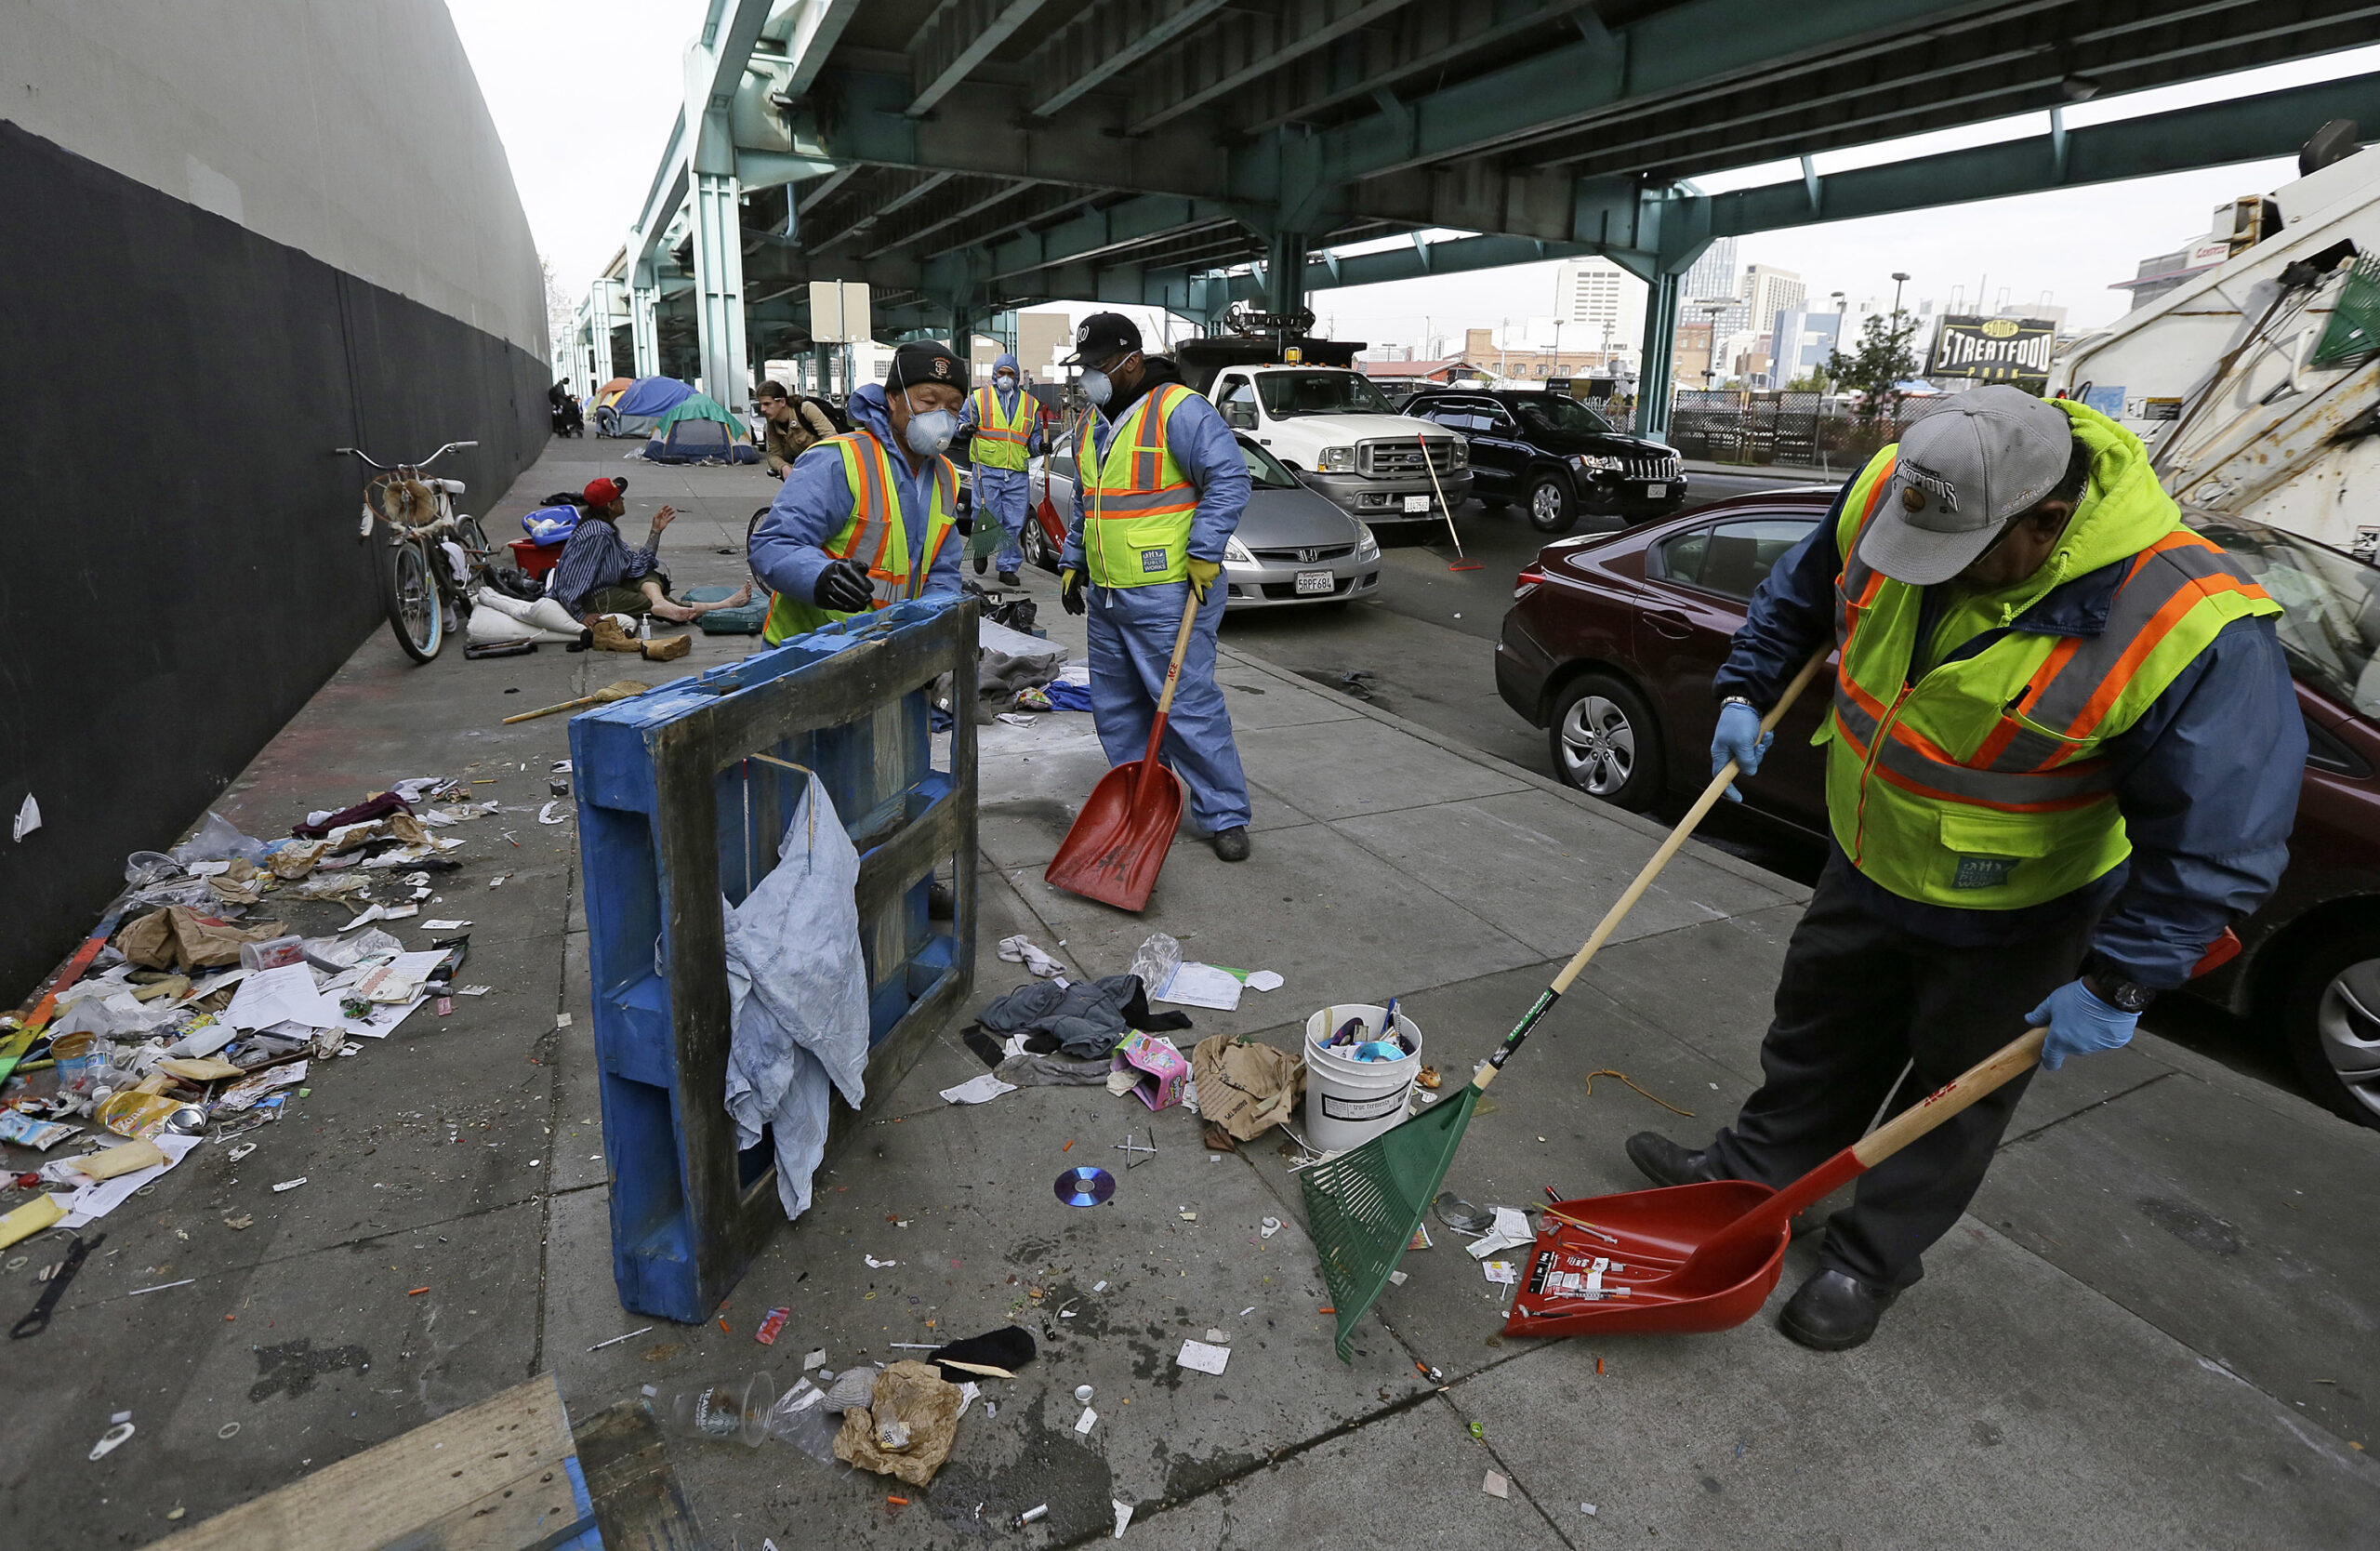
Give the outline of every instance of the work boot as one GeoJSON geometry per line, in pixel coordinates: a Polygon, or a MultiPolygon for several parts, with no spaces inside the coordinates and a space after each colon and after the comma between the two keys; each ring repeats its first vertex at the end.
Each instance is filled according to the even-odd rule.
{"type": "Polygon", "coordinates": [[[1648,1131],[1631,1135],[1624,1146],[1628,1158],[1652,1182],[1666,1186],[1714,1181],[1723,1177],[1712,1165],[1707,1149],[1690,1151],[1659,1133],[1648,1131]]]}
{"type": "Polygon", "coordinates": [[[980,577],[985,574],[988,568],[988,557],[980,554],[973,557],[973,569],[975,574],[980,577]]]}
{"type": "Polygon", "coordinates": [[[1015,570],[1001,570],[998,575],[998,581],[1003,588],[1021,588],[1021,577],[1015,570]]]}
{"type": "Polygon", "coordinates": [[[1223,861],[1236,863],[1247,859],[1250,853],[1250,839],[1245,826],[1237,826],[1216,832],[1210,840],[1215,855],[1223,861]]]}
{"type": "Polygon", "coordinates": [[[1872,1334],[1882,1316],[1897,1298],[1897,1292],[1874,1289],[1840,1270],[1821,1269],[1804,1283],[1780,1314],[1779,1329],[1789,1339],[1816,1351],[1842,1351],[1863,1345],[1872,1334]]]}

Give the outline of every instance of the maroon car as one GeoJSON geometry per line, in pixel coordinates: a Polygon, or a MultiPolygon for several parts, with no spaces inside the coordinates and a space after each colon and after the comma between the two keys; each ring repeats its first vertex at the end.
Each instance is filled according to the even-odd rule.
{"type": "MultiPolygon", "coordinates": [[[[1826,516],[1835,488],[1807,485],[1742,497],[1621,533],[1553,543],[1520,575],[1496,652],[1497,686],[1508,705],[1548,733],[1554,769],[1573,787],[1634,810],[1705,786],[1717,709],[1711,686],[1756,587],[1786,552],[1826,516]]],[[[2380,1129],[2380,569],[2317,542],[2241,519],[2190,512],[2191,525],[2240,559],[2286,611],[2279,625],[2311,746],[2288,871],[2267,907],[2236,927],[2244,950],[2192,988],[2233,1011],[2283,1029],[2292,1055],[2315,1095],[2340,1115],[2380,1129]]],[[[1809,746],[1828,701],[1820,684],[1789,713],[1759,776],[1741,785],[1747,806],[1816,838],[1826,836],[1822,750],[1809,746]]]]}

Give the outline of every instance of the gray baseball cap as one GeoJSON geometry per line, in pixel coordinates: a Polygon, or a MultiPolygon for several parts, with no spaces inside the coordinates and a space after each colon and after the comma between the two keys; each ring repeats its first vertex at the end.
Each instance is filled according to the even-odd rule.
{"type": "Polygon", "coordinates": [[[1977,559],[2002,533],[2010,520],[2034,507],[2056,486],[2068,469],[2072,443],[2071,422],[2066,412],[2013,386],[1997,385],[1976,389],[1912,424],[1900,441],[1896,466],[1858,543],[1859,558],[1887,577],[1911,585],[1931,586],[1949,580],[1977,559]]]}

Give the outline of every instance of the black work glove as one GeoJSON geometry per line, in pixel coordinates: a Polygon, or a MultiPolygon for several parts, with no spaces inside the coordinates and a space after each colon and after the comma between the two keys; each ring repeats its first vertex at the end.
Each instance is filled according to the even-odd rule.
{"type": "Polygon", "coordinates": [[[1082,616],[1088,611],[1085,599],[1083,575],[1079,570],[1068,569],[1062,573],[1062,605],[1065,613],[1074,616],[1082,616]]]}
{"type": "Polygon", "coordinates": [[[974,506],[972,486],[972,483],[960,485],[958,494],[957,508],[953,520],[953,527],[961,537],[972,537],[974,524],[974,506]]]}
{"type": "Polygon", "coordinates": [[[866,570],[854,560],[845,559],[835,562],[820,574],[814,586],[813,602],[820,607],[838,613],[856,613],[868,607],[873,596],[873,590],[866,570]]]}

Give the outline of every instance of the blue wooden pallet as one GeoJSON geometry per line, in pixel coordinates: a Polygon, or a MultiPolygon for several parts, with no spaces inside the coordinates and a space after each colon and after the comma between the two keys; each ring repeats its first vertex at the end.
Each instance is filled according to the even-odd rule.
{"type": "Polygon", "coordinates": [[[722,902],[737,903],[766,875],[808,776],[751,756],[789,762],[816,773],[862,855],[857,896],[871,1014],[866,1109],[835,1104],[829,1157],[915,1062],[932,1028],[968,997],[974,973],[976,602],[971,596],[901,603],[574,718],[570,725],[589,932],[589,958],[617,1289],[628,1310],[692,1323],[707,1320],[782,1221],[771,1138],[739,1153],[724,1101],[730,1026],[722,902]],[[954,725],[947,768],[932,766],[930,696],[948,673],[954,725]],[[956,919],[944,931],[928,919],[927,892],[936,867],[951,860],[956,919]]]}

